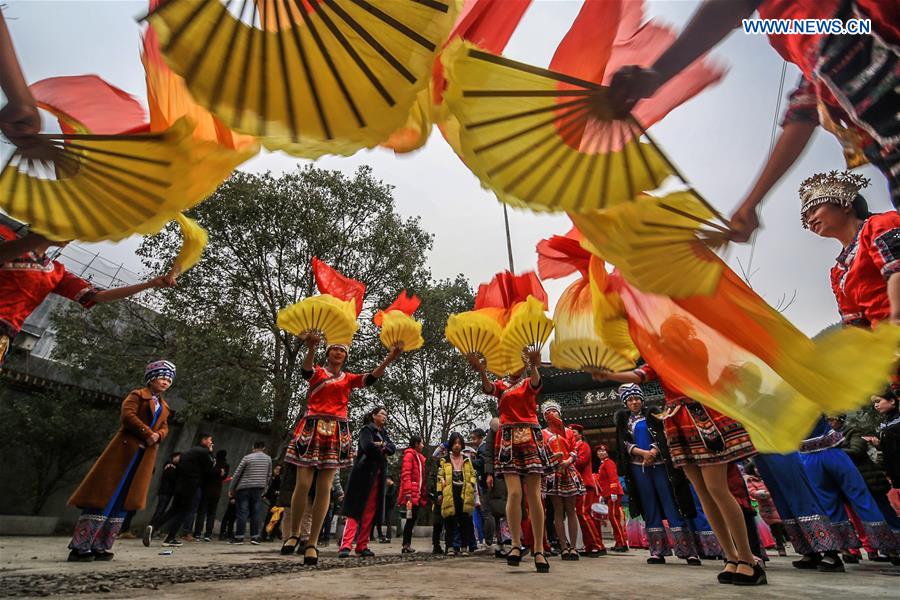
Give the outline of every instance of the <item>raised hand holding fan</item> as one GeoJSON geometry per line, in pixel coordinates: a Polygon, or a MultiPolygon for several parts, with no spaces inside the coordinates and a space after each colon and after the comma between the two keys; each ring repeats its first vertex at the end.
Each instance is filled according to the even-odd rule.
{"type": "Polygon", "coordinates": [[[490,308],[450,315],[445,330],[445,338],[463,354],[467,356],[474,354],[483,360],[488,370],[497,375],[503,376],[522,367],[521,358],[516,362],[510,361],[505,358],[500,345],[503,331],[496,317],[497,309],[490,308]]]}
{"type": "Polygon", "coordinates": [[[392,310],[384,312],[383,323],[379,337],[382,343],[387,349],[391,349],[399,345],[404,352],[416,350],[424,346],[424,340],[421,334],[423,324],[400,310],[392,310]]]}
{"type": "Polygon", "coordinates": [[[308,298],[284,308],[279,311],[276,321],[278,327],[296,336],[304,338],[309,334],[315,334],[323,338],[326,344],[344,344],[349,346],[358,328],[356,319],[355,304],[353,300],[346,301],[338,299],[328,294],[322,294],[308,298]]]}
{"type": "Polygon", "coordinates": [[[508,322],[504,328],[501,340],[501,349],[504,355],[510,360],[517,356],[524,358],[527,354],[541,351],[553,330],[554,323],[545,313],[544,303],[533,296],[529,295],[527,299],[513,308],[508,322]]]}

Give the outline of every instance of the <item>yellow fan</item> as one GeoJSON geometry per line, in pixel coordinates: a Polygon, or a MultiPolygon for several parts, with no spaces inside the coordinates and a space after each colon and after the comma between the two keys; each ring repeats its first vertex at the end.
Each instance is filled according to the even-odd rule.
{"type": "Polygon", "coordinates": [[[296,0],[260,0],[224,5],[218,0],[169,0],[147,17],[159,37],[161,50],[173,70],[184,78],[193,97],[236,131],[260,137],[266,147],[313,159],[327,153],[348,154],[380,144],[405,123],[418,93],[428,85],[435,57],[450,31],[457,12],[455,3],[438,0],[328,0],[301,2],[296,0]]]}
{"type": "Polygon", "coordinates": [[[320,294],[303,300],[280,310],[275,324],[280,328],[292,334],[302,338],[311,333],[315,333],[323,338],[326,344],[344,344],[349,345],[358,328],[354,301],[342,301],[328,294],[320,294]]]}
{"type": "Polygon", "coordinates": [[[520,369],[522,365],[520,359],[517,367],[516,363],[506,359],[501,351],[500,344],[503,330],[497,320],[480,311],[469,311],[449,316],[445,330],[445,338],[464,355],[476,354],[485,362],[487,369],[496,374],[502,376],[520,369]]]}
{"type": "Polygon", "coordinates": [[[630,115],[624,119],[614,119],[608,106],[606,88],[592,82],[511,60],[478,49],[472,44],[454,40],[441,55],[449,86],[443,98],[459,121],[460,153],[468,167],[506,203],[533,209],[581,212],[629,201],[643,191],[656,189],[674,169],[655,144],[639,141],[647,134],[630,115]]]}
{"type": "Polygon", "coordinates": [[[550,360],[553,365],[562,369],[599,370],[616,372],[635,368],[635,361],[629,359],[614,351],[600,340],[594,337],[577,339],[553,340],[550,345],[550,360]]]}
{"type": "Polygon", "coordinates": [[[234,161],[234,152],[219,149],[215,144],[191,139],[192,123],[184,118],[163,133],[130,135],[48,134],[41,136],[41,144],[35,148],[14,151],[0,174],[0,208],[14,218],[28,223],[32,230],[54,240],[117,241],[134,234],[154,234],[183,211],[189,209],[215,190],[230,170],[222,168],[222,162],[234,161]]]}
{"type": "Polygon", "coordinates": [[[575,224],[593,248],[602,258],[615,265],[627,280],[641,290],[674,298],[714,294],[723,272],[724,264],[709,246],[723,243],[726,230],[711,221],[715,216],[692,192],[676,192],[662,198],[645,196],[635,202],[588,214],[571,215],[575,224]]]}
{"type": "Polygon", "coordinates": [[[422,324],[400,310],[392,310],[383,313],[383,318],[380,335],[380,340],[385,347],[389,349],[401,343],[405,352],[419,349],[425,344],[421,334],[422,324]]]}
{"type": "Polygon", "coordinates": [[[628,322],[626,318],[616,318],[601,321],[596,324],[596,329],[599,334],[601,341],[611,350],[625,359],[631,362],[633,367],[640,355],[630,335],[629,330],[628,322]]]}
{"type": "Polygon", "coordinates": [[[527,299],[513,307],[508,323],[504,328],[501,340],[501,349],[506,357],[522,357],[527,353],[541,350],[553,330],[554,324],[552,320],[546,316],[543,303],[530,294],[527,299]]]}
{"type": "Polygon", "coordinates": [[[177,276],[185,272],[196,264],[199,260],[208,242],[208,232],[203,228],[194,220],[185,216],[184,214],[178,214],[175,219],[178,223],[180,227],[182,235],[182,246],[174,262],[171,272],[172,276],[177,276]]]}

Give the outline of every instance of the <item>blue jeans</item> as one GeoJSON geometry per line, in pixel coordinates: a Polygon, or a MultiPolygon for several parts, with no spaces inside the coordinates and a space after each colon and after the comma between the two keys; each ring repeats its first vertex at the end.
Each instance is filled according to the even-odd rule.
{"type": "Polygon", "coordinates": [[[235,539],[242,540],[244,536],[247,521],[249,516],[251,538],[258,539],[260,528],[260,516],[261,500],[264,488],[246,488],[235,491],[236,512],[235,539]]]}

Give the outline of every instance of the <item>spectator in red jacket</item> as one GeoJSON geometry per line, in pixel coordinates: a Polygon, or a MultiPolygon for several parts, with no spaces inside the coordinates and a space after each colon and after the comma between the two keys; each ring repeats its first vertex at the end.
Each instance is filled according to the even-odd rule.
{"type": "Polygon", "coordinates": [[[577,516],[581,530],[584,547],[579,553],[591,556],[607,555],[607,551],[603,543],[601,532],[590,513],[592,504],[599,500],[599,490],[593,476],[591,450],[589,445],[583,438],[583,426],[579,424],[574,424],[569,426],[574,432],[575,442],[574,450],[576,454],[575,461],[575,466],[586,488],[586,493],[576,497],[576,508],[577,516]]]}
{"type": "Polygon", "coordinates": [[[596,447],[595,452],[599,462],[596,480],[601,494],[609,509],[608,516],[615,540],[614,552],[624,552],[628,551],[624,513],[621,503],[621,499],[624,494],[619,479],[615,462],[609,458],[608,446],[601,444],[596,447]]]}
{"type": "Polygon", "coordinates": [[[403,456],[398,499],[398,505],[405,511],[406,521],[403,532],[402,553],[412,553],[416,550],[411,547],[411,539],[419,508],[427,503],[425,483],[425,457],[422,452],[424,445],[421,436],[415,435],[410,438],[409,446],[404,452],[403,456]]]}

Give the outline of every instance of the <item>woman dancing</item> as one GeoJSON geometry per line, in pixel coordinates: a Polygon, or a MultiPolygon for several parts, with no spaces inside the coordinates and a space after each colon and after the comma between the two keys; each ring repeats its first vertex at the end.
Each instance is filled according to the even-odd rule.
{"type": "MultiPolygon", "coordinates": [[[[507,565],[519,566],[522,556],[521,536],[523,484],[530,512],[531,528],[536,547],[544,538],[544,513],[541,496],[541,480],[552,468],[536,413],[537,407],[537,395],[541,387],[540,352],[529,352],[528,359],[530,374],[528,378],[524,377],[524,370],[511,377],[508,381],[490,381],[480,358],[475,353],[468,355],[469,364],[480,374],[483,393],[495,396],[498,400],[500,420],[500,430],[496,449],[494,469],[495,475],[504,477],[507,488],[506,514],[512,540],[512,548],[507,556],[507,565]]],[[[537,572],[544,573],[549,572],[550,566],[544,553],[533,548],[534,561],[537,572]]]]}
{"type": "MultiPolygon", "coordinates": [[[[314,365],[315,352],[320,342],[319,336],[311,334],[306,337],[307,353],[302,366],[301,374],[309,383],[306,413],[297,425],[284,461],[296,466],[296,482],[291,500],[290,535],[284,542],[280,552],[288,556],[298,550],[301,523],[314,477],[316,481],[316,491],[309,540],[317,540],[328,508],[333,478],[337,470],[352,465],[351,435],[347,419],[347,413],[350,394],[353,389],[374,384],[402,351],[401,346],[394,347],[378,367],[368,374],[356,374],[342,371],[350,350],[346,345],[333,344],[326,347],[326,362],[324,366],[314,365]]],[[[318,549],[310,543],[303,550],[305,565],[317,565],[318,549]]]]}

